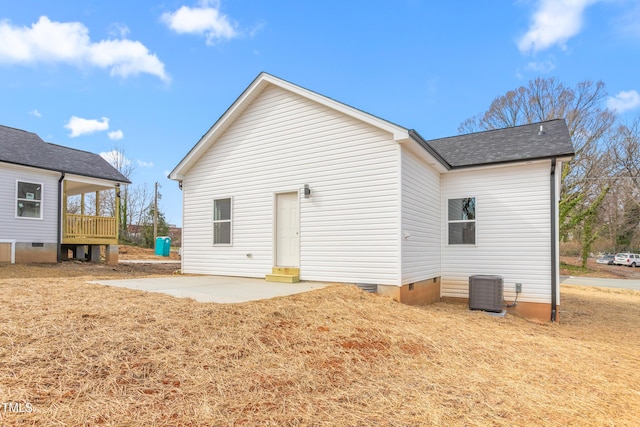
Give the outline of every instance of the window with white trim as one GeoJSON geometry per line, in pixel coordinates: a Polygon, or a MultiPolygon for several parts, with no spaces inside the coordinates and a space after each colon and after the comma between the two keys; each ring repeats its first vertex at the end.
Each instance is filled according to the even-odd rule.
{"type": "Polygon", "coordinates": [[[231,235],[232,225],[231,217],[231,198],[223,198],[219,199],[214,199],[213,230],[213,244],[216,245],[231,244],[231,235]]]}
{"type": "Polygon", "coordinates": [[[476,245],[476,202],[475,197],[468,198],[448,199],[448,241],[449,245],[476,245]]]}
{"type": "Polygon", "coordinates": [[[17,181],[16,196],[16,217],[23,218],[42,219],[42,203],[43,185],[39,183],[33,183],[21,181],[17,181]]]}

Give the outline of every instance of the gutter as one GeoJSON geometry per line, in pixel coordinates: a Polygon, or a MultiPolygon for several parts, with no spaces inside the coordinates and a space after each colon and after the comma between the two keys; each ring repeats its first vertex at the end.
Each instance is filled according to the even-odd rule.
{"type": "Polygon", "coordinates": [[[450,170],[454,167],[450,164],[432,147],[427,142],[416,130],[410,129],[408,132],[409,136],[416,142],[441,164],[444,167],[448,170],[450,170]]]}
{"type": "Polygon", "coordinates": [[[557,279],[557,242],[556,236],[557,232],[556,215],[557,208],[556,201],[556,157],[551,158],[550,186],[551,226],[551,318],[551,322],[555,322],[557,317],[557,290],[558,286],[557,279]]]}
{"type": "Polygon", "coordinates": [[[57,233],[57,259],[59,263],[62,258],[62,250],[61,246],[62,234],[62,208],[63,190],[62,192],[63,181],[65,177],[65,171],[60,171],[61,175],[58,181],[58,210],[57,233]]]}

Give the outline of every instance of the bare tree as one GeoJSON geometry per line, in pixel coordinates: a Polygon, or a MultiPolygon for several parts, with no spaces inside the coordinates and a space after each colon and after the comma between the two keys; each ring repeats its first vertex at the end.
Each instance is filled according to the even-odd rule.
{"type": "Polygon", "coordinates": [[[102,153],[102,157],[128,179],[131,180],[132,175],[135,170],[135,166],[131,160],[127,158],[125,148],[120,146],[115,145],[110,152],[102,153]]]}
{"type": "Polygon", "coordinates": [[[622,125],[617,127],[610,138],[607,152],[610,156],[614,169],[615,184],[619,195],[616,205],[622,209],[622,214],[618,216],[615,231],[615,243],[620,249],[629,250],[640,247],[640,117],[637,117],[630,126],[622,125]]]}
{"type": "Polygon", "coordinates": [[[128,216],[128,223],[133,225],[140,226],[144,224],[148,209],[153,200],[153,191],[151,191],[146,183],[138,185],[130,189],[129,199],[130,201],[128,216]]]}
{"type": "MultiPolygon", "coordinates": [[[[122,186],[120,193],[121,200],[120,205],[120,235],[122,240],[139,242],[140,238],[138,235],[143,224],[147,209],[152,199],[152,194],[149,190],[146,184],[130,184],[122,186]],[[131,235],[129,225],[132,225],[136,235],[131,235]]],[[[127,157],[123,147],[116,146],[109,152],[102,155],[108,162],[122,173],[125,177],[131,181],[135,166],[131,160],[127,157]]],[[[110,215],[115,215],[115,201],[113,192],[105,193],[105,207],[112,210],[110,215]]]]}
{"type": "MultiPolygon", "coordinates": [[[[609,151],[615,163],[617,176],[621,178],[628,179],[630,184],[640,190],[640,118],[638,116],[630,126],[624,125],[620,125],[610,140],[609,151]]],[[[636,202],[640,204],[640,200],[636,202]]]]}

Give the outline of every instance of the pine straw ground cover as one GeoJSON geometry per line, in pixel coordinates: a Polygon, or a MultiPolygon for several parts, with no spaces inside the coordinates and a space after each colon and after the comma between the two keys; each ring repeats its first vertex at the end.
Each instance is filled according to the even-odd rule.
{"type": "Polygon", "coordinates": [[[311,425],[317,426],[506,425],[554,425],[637,426],[640,419],[640,292],[593,288],[562,286],[562,324],[537,323],[509,315],[503,319],[468,311],[465,305],[439,303],[423,308],[405,306],[350,286],[337,286],[294,296],[241,304],[207,304],[163,295],[89,284],[85,280],[136,274],[107,268],[83,277],[78,267],[66,272],[52,268],[18,274],[13,266],[0,266],[0,401],[32,409],[31,413],[0,410],[1,425],[118,425],[172,426],[311,425]]]}

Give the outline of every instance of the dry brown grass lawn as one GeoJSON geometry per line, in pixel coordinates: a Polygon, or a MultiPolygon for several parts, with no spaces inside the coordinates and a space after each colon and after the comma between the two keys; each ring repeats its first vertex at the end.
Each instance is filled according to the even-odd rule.
{"type": "Polygon", "coordinates": [[[562,286],[561,324],[537,323],[509,315],[502,319],[467,310],[466,306],[440,303],[422,308],[411,307],[343,285],[290,297],[240,304],[206,304],[164,295],[88,284],[88,279],[137,275],[135,267],[95,270],[84,264],[72,268],[0,266],[0,402],[30,404],[33,412],[15,413],[0,407],[1,425],[133,425],[158,426],[263,425],[366,426],[449,425],[638,426],[640,415],[640,292],[562,286]]]}

